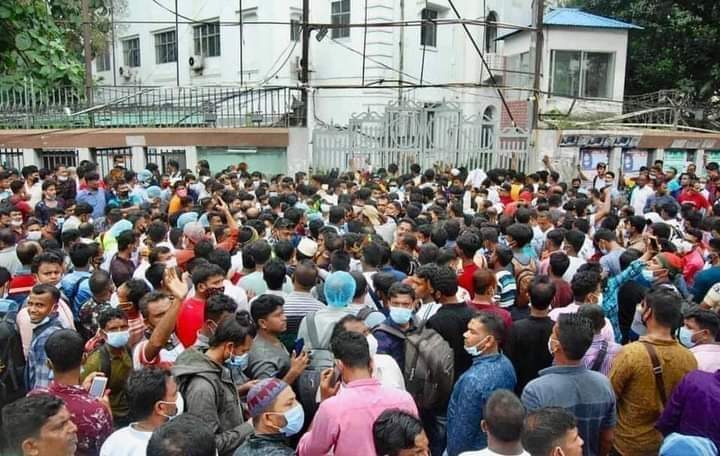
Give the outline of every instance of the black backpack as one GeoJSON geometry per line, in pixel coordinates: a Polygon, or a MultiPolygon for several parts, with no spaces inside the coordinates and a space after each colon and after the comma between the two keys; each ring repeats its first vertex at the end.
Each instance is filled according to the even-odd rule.
{"type": "Polygon", "coordinates": [[[15,320],[16,313],[10,312],[0,315],[0,408],[5,405],[26,395],[26,391],[24,379],[25,363],[26,363],[20,336],[15,320]]]}

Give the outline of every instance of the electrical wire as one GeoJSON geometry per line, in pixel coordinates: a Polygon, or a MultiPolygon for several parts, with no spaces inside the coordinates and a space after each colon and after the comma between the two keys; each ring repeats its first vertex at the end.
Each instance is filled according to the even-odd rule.
{"type": "MultiPolygon", "coordinates": [[[[488,64],[466,24],[462,24],[462,26],[465,31],[467,36],[481,59],[483,65],[489,73],[490,80],[493,86],[497,87],[497,82],[488,64]]],[[[497,92],[509,118],[513,127],[517,129],[517,124],[506,100],[501,90],[498,87],[497,92]]],[[[459,20],[461,16],[453,1],[454,0],[447,0],[459,20]]]]}

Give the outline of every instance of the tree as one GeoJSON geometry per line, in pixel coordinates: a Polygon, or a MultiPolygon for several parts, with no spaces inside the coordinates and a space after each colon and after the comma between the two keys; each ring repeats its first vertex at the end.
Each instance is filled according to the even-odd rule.
{"type": "Polygon", "coordinates": [[[641,26],[644,30],[631,31],[629,41],[629,57],[626,87],[626,92],[630,94],[648,93],[662,89],[678,89],[699,101],[706,101],[720,92],[720,1],[712,0],[570,0],[570,5],[579,7],[591,13],[611,17],[641,26]]]}
{"type": "MultiPolygon", "coordinates": [[[[0,87],[16,88],[24,86],[28,80],[32,80],[32,87],[36,89],[54,88],[61,86],[73,86],[79,88],[83,86],[84,76],[82,34],[81,0],[3,0],[0,5],[0,51],[0,87]]],[[[125,8],[125,0],[89,0],[93,12],[92,27],[92,46],[95,53],[104,50],[109,38],[110,28],[109,7],[114,7],[116,11],[125,8]]]]}

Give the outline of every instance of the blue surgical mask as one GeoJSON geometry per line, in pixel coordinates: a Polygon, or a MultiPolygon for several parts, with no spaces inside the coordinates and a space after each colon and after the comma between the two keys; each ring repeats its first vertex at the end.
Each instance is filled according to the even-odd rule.
{"type": "Polygon", "coordinates": [[[129,340],[129,330],[123,330],[125,331],[112,332],[106,333],[106,340],[109,346],[115,348],[119,348],[123,347],[127,345],[129,340]]]}
{"type": "Polygon", "coordinates": [[[693,340],[694,333],[690,329],[685,326],[682,326],[679,331],[678,337],[681,344],[687,348],[691,348],[697,345],[693,340]]]}
{"type": "Polygon", "coordinates": [[[647,269],[643,269],[641,273],[641,282],[644,282],[644,285],[650,287],[654,281],[654,272],[647,269]]]}
{"type": "Polygon", "coordinates": [[[229,366],[238,368],[241,370],[245,370],[248,365],[248,361],[249,353],[246,353],[242,355],[234,355],[229,358],[226,362],[229,366]]]}
{"type": "Polygon", "coordinates": [[[283,413],[283,415],[286,421],[286,425],[280,429],[280,432],[287,437],[297,434],[302,429],[305,417],[303,408],[301,404],[297,403],[295,406],[283,413]]]}
{"type": "Polygon", "coordinates": [[[391,306],[390,309],[390,317],[393,322],[400,325],[408,323],[412,317],[413,313],[412,309],[403,308],[399,307],[395,307],[391,306]]]}

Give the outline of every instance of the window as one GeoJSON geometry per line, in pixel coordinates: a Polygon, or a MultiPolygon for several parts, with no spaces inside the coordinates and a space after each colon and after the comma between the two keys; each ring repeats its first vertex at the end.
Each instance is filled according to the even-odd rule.
{"type": "Polygon", "coordinates": [[[613,69],[614,54],[576,51],[552,51],[552,71],[551,92],[555,95],[569,97],[594,98],[612,98],[613,86],[613,69]]]}
{"type": "Polygon", "coordinates": [[[300,41],[301,37],[301,24],[299,20],[294,19],[290,21],[290,37],[291,41],[295,42],[296,41],[300,41]]]}
{"type": "Polygon", "coordinates": [[[221,55],[220,44],[220,26],[219,22],[215,22],[211,23],[206,23],[194,27],[194,54],[206,57],[216,57],[221,55]]]}
{"type": "MultiPolygon", "coordinates": [[[[331,25],[339,25],[350,24],[350,0],[341,0],[337,1],[333,1],[331,5],[331,25]]],[[[331,32],[331,39],[350,37],[350,27],[344,27],[342,28],[333,28],[331,32]]]]}
{"type": "Polygon", "coordinates": [[[177,45],[176,32],[172,29],[171,31],[156,33],[155,38],[156,64],[159,64],[173,62],[177,62],[177,45]]]}
{"type": "Polygon", "coordinates": [[[436,47],[437,43],[437,25],[435,22],[438,17],[438,12],[431,9],[423,9],[421,13],[421,18],[423,22],[421,28],[421,45],[426,46],[436,47]]]}
{"type": "Polygon", "coordinates": [[[490,12],[486,18],[485,31],[485,53],[497,53],[497,27],[496,23],[498,20],[498,15],[494,12],[490,12]]]}
{"type": "Polygon", "coordinates": [[[109,49],[104,49],[100,54],[96,56],[96,72],[110,71],[112,69],[111,64],[111,57],[109,49]]]}
{"type": "Polygon", "coordinates": [[[122,41],[123,53],[123,61],[125,66],[132,67],[139,67],[141,63],[139,40],[139,38],[130,38],[122,41]]]}

